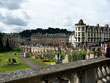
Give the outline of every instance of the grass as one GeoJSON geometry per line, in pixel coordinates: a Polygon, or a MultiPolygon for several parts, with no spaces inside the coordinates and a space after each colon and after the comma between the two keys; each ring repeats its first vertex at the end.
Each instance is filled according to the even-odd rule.
{"type": "Polygon", "coordinates": [[[40,64],[42,66],[47,66],[47,64],[43,62],[33,58],[34,57],[29,57],[29,59],[37,63],[38,64],[40,64]]]}
{"type": "Polygon", "coordinates": [[[0,72],[12,71],[15,70],[28,68],[30,67],[22,61],[22,60],[17,57],[24,54],[22,53],[17,51],[13,51],[11,52],[6,52],[0,53],[0,72]],[[3,65],[8,63],[8,59],[10,58],[15,58],[17,62],[22,63],[20,65],[8,66],[3,66],[3,65]],[[17,53],[16,54],[16,55],[13,54],[17,53]]]}

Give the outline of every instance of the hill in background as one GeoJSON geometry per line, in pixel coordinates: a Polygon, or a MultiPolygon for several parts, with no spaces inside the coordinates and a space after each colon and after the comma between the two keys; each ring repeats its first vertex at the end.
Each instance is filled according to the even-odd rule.
{"type": "Polygon", "coordinates": [[[43,29],[39,28],[30,30],[25,30],[19,33],[21,36],[22,37],[29,37],[33,34],[41,33],[42,34],[58,34],[56,33],[68,34],[66,35],[73,33],[71,31],[67,31],[67,29],[65,29],[53,28],[49,27],[48,29],[43,29]]]}

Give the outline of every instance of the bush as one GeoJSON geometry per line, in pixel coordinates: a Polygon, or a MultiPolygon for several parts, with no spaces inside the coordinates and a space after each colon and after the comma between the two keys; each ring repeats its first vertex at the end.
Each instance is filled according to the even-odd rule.
{"type": "Polygon", "coordinates": [[[22,50],[18,47],[17,47],[12,50],[16,51],[20,51],[22,50]]]}
{"type": "Polygon", "coordinates": [[[4,48],[0,48],[0,52],[4,52],[6,50],[4,48]]]}
{"type": "Polygon", "coordinates": [[[55,54],[53,53],[48,53],[43,55],[45,59],[55,59],[55,54]]]}
{"type": "Polygon", "coordinates": [[[69,62],[74,61],[81,60],[85,59],[86,53],[86,51],[76,51],[71,53],[73,54],[68,57],[69,61],[69,62]]]}
{"type": "Polygon", "coordinates": [[[85,51],[81,51],[81,55],[82,59],[85,59],[87,52],[85,51]]]}
{"type": "Polygon", "coordinates": [[[64,54],[66,53],[61,53],[60,60],[61,61],[63,61],[64,60],[66,55],[64,54]]]}
{"type": "Polygon", "coordinates": [[[71,62],[72,62],[72,55],[69,55],[68,57],[68,61],[71,62]]]}

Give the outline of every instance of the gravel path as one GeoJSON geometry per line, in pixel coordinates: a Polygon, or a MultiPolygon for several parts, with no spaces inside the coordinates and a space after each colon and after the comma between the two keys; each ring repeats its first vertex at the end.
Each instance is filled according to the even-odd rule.
{"type": "Polygon", "coordinates": [[[28,65],[32,68],[41,68],[43,66],[41,66],[35,62],[23,57],[24,56],[20,56],[18,57],[22,60],[28,65]]]}

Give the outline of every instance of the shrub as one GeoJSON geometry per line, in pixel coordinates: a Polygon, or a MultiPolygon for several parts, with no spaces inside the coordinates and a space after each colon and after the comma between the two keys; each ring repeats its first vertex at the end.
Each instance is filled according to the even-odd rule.
{"type": "Polygon", "coordinates": [[[48,53],[43,55],[45,59],[54,59],[55,58],[55,54],[53,53],[48,53]]]}
{"type": "Polygon", "coordinates": [[[18,47],[17,47],[12,50],[16,51],[20,51],[22,50],[18,47]]]}
{"type": "Polygon", "coordinates": [[[66,55],[64,54],[66,53],[61,53],[60,57],[60,61],[63,61],[64,60],[66,55]]]}
{"type": "Polygon", "coordinates": [[[71,62],[72,62],[72,55],[69,55],[68,57],[68,61],[71,62]]]}
{"type": "Polygon", "coordinates": [[[85,59],[86,53],[86,51],[76,51],[71,53],[73,54],[67,58],[69,58],[69,62],[74,61],[81,60],[85,59]]]}

